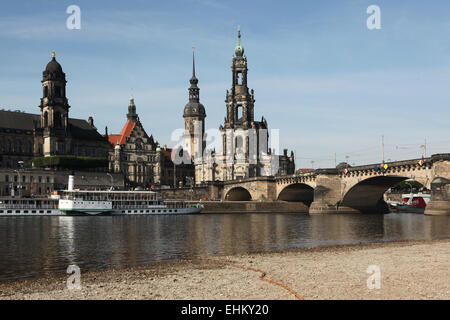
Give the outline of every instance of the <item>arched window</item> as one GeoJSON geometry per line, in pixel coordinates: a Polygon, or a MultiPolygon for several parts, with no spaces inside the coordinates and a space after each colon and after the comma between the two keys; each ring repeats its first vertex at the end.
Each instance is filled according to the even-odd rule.
{"type": "Polygon", "coordinates": [[[43,97],[48,97],[48,88],[49,87],[45,86],[43,88],[43,97]]]}
{"type": "Polygon", "coordinates": [[[43,117],[43,126],[44,128],[48,127],[48,113],[49,112],[45,111],[43,117]]]}
{"type": "Polygon", "coordinates": [[[242,85],[242,74],[241,72],[237,72],[236,77],[237,75],[237,85],[242,85]]]}
{"type": "Polygon", "coordinates": [[[238,121],[242,121],[243,119],[243,107],[240,105],[238,105],[237,108],[237,119],[238,121]]]}
{"type": "Polygon", "coordinates": [[[61,118],[61,113],[57,111],[55,112],[54,113],[54,126],[58,128],[62,126],[61,118]]]}

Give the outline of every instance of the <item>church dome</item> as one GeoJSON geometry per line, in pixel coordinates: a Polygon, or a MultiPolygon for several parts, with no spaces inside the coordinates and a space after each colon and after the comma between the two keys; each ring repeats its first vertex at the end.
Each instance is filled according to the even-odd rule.
{"type": "Polygon", "coordinates": [[[205,116],[205,110],[204,106],[200,103],[196,102],[190,102],[185,106],[184,110],[184,114],[183,117],[201,116],[205,116]]]}
{"type": "Polygon", "coordinates": [[[52,59],[47,65],[44,71],[43,72],[43,80],[65,80],[65,75],[60,64],[56,61],[55,54],[56,53],[52,52],[52,59]]]}
{"type": "Polygon", "coordinates": [[[63,73],[63,71],[61,65],[56,61],[55,54],[56,53],[52,52],[52,59],[47,65],[45,71],[54,73],[55,72],[63,73]]]}

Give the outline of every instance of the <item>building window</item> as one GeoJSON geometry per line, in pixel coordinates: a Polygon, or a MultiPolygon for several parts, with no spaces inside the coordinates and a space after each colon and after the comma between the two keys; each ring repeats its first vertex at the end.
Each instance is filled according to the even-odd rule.
{"type": "Polygon", "coordinates": [[[16,140],[15,145],[15,152],[17,153],[21,153],[22,151],[21,145],[21,141],[20,140],[16,140]]]}
{"type": "Polygon", "coordinates": [[[5,182],[9,182],[9,175],[5,175],[5,182]]]}
{"type": "Polygon", "coordinates": [[[242,121],[243,119],[243,109],[241,105],[238,105],[237,108],[237,119],[238,121],[242,121]]]}
{"type": "Polygon", "coordinates": [[[39,176],[38,178],[38,182],[41,183],[42,183],[42,176],[39,176]]]}
{"type": "Polygon", "coordinates": [[[32,143],[29,141],[27,141],[26,144],[26,153],[32,153],[32,143]]]}
{"type": "Polygon", "coordinates": [[[11,144],[9,140],[7,140],[6,139],[5,144],[4,148],[6,154],[7,153],[11,152],[11,144]]]}
{"type": "Polygon", "coordinates": [[[46,112],[48,111],[44,112],[43,120],[43,124],[44,128],[48,126],[48,112],[46,112]]]}
{"type": "Polygon", "coordinates": [[[237,85],[242,85],[242,74],[241,72],[237,72],[237,85]]]}
{"type": "Polygon", "coordinates": [[[57,145],[57,153],[60,154],[64,154],[65,146],[63,142],[58,142],[57,145]]]}
{"type": "Polygon", "coordinates": [[[26,182],[26,176],[22,176],[22,181],[23,183],[26,182]]]}
{"type": "Polygon", "coordinates": [[[50,183],[50,177],[47,176],[46,178],[46,182],[49,183],[50,183]]]}
{"type": "Polygon", "coordinates": [[[43,95],[44,97],[48,97],[48,88],[49,87],[45,86],[43,88],[43,95]]]}
{"type": "Polygon", "coordinates": [[[58,128],[61,127],[62,127],[62,120],[61,122],[62,116],[60,112],[55,112],[54,115],[54,126],[58,128]]]}

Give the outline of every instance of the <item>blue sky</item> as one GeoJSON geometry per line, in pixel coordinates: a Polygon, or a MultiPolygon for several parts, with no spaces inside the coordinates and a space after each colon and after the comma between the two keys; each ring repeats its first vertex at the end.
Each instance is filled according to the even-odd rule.
{"type": "Polygon", "coordinates": [[[87,119],[91,115],[101,133],[107,125],[111,134],[119,132],[124,123],[130,94],[134,95],[138,113],[148,133],[153,134],[161,144],[171,146],[170,136],[174,129],[183,127],[182,111],[188,99],[187,90],[191,73],[191,46],[195,46],[201,101],[207,109],[206,128],[217,128],[223,121],[225,114],[225,92],[231,85],[231,60],[237,40],[237,26],[241,25],[242,39],[249,66],[249,87],[255,90],[255,119],[265,116],[271,129],[280,129],[281,148],[295,149],[297,167],[324,167],[333,167],[335,152],[339,163],[347,159],[352,165],[381,162],[381,135],[385,136],[385,159],[398,160],[422,156],[421,146],[427,139],[427,154],[449,152],[450,142],[450,19],[450,2],[357,0],[337,1],[229,1],[207,0],[159,1],[30,1],[4,1],[0,2],[0,108],[17,109],[36,114],[42,92],[40,81],[53,49],[67,76],[70,117],[87,119]],[[66,29],[66,8],[73,3],[81,8],[81,30],[66,29]],[[373,3],[381,8],[381,30],[367,30],[367,7],[373,3]]]}

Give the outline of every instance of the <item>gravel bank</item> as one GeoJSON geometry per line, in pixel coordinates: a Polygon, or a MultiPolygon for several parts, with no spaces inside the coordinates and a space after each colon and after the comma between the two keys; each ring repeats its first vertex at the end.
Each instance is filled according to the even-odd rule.
{"type": "Polygon", "coordinates": [[[0,299],[195,299],[296,299],[293,291],[305,299],[450,299],[450,240],[385,243],[306,249],[287,252],[224,257],[167,263],[141,267],[95,271],[81,273],[81,289],[68,290],[66,286],[68,275],[63,274],[35,279],[0,282],[0,299]],[[379,266],[381,273],[381,288],[369,290],[367,286],[367,279],[371,275],[365,272],[370,264],[379,266]],[[251,269],[263,270],[266,274],[265,278],[275,282],[261,281],[259,272],[251,269]]]}

